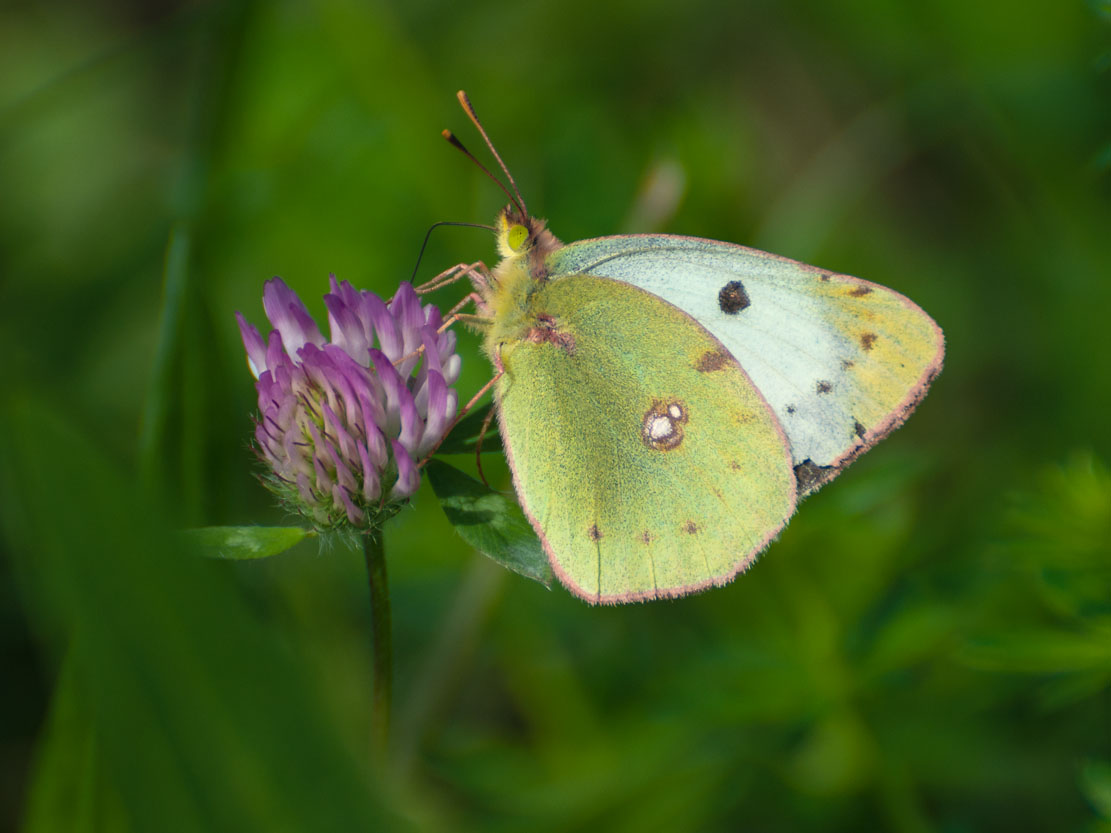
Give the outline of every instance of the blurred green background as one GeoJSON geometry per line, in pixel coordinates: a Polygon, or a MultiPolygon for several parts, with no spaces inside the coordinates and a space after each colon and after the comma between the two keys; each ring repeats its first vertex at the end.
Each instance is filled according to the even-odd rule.
{"type": "MultiPolygon", "coordinates": [[[[9,3],[0,8],[0,516],[3,526],[0,590],[0,830],[426,830],[1111,830],[1111,335],[1111,7],[1105,2],[582,2],[96,2],[9,3]],[[180,556],[168,530],[193,525],[287,522],[258,483],[247,443],[254,397],[232,312],[262,324],[261,282],[280,273],[322,319],[328,272],[386,295],[411,274],[425,229],[435,220],[490,221],[504,197],[438,135],[447,126],[480,150],[453,93],[466,88],[534,211],[565,241],[632,230],[691,234],[749,244],[897,288],[930,312],[948,335],[947,367],[909,423],[809,501],[753,570],[728,587],[678,601],[599,610],[498,569],[460,543],[427,488],[388,528],[396,654],[396,758],[385,781],[368,766],[368,605],[361,555],[311,542],[263,563],[200,562],[180,556]]],[[[489,234],[463,228],[435,232],[418,277],[462,261],[496,258],[489,234]]],[[[463,399],[490,377],[473,335],[463,334],[463,399]]],[[[449,288],[435,298],[446,309],[463,291],[449,288]]]]}

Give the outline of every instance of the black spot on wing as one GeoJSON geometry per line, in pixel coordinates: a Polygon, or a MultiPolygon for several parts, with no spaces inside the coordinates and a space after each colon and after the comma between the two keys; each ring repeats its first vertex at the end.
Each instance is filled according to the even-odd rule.
{"type": "Polygon", "coordinates": [[[866,434],[866,429],[864,425],[858,421],[854,421],[854,426],[853,430],[855,435],[861,439],[864,439],[866,434]]]}
{"type": "Polygon", "coordinates": [[[816,384],[816,394],[829,394],[832,390],[832,383],[826,380],[819,380],[816,384]]]}
{"type": "Polygon", "coordinates": [[[592,541],[598,542],[602,538],[602,534],[597,525],[598,524],[593,524],[588,530],[588,535],[592,541]]]}
{"type": "Polygon", "coordinates": [[[808,459],[794,467],[799,498],[811,493],[833,478],[839,472],[838,468],[830,466],[819,466],[808,459]]]}
{"type": "Polygon", "coordinates": [[[725,314],[735,315],[749,306],[751,302],[747,293],[740,281],[734,280],[724,285],[719,292],[718,299],[719,307],[725,314]]]}

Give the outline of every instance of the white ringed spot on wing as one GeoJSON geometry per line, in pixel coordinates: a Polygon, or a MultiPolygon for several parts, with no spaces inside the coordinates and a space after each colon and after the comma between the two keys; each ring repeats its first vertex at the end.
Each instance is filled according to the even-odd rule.
{"type": "Polygon", "coordinates": [[[688,422],[688,412],[683,402],[674,400],[653,400],[652,405],[645,413],[642,420],[641,439],[646,446],[655,450],[668,451],[678,447],[682,443],[684,434],[682,426],[688,422]]]}

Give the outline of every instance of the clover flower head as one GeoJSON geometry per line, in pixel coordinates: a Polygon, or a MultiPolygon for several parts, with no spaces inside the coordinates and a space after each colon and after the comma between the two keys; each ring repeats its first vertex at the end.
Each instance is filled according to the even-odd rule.
{"type": "Polygon", "coordinates": [[[435,449],[452,425],[459,405],[454,385],[461,366],[454,331],[440,332],[442,317],[436,306],[423,306],[410,282],[403,283],[390,303],[367,291],[359,291],[331,276],[330,293],[324,296],[331,338],[327,341],[299,297],[278,277],[266,281],[262,306],[273,328],[265,341],[257,328],[236,313],[258,395],[255,439],[258,455],[267,468],[263,480],[285,505],[301,514],[319,530],[376,528],[416,491],[420,481],[419,462],[435,449]]]}

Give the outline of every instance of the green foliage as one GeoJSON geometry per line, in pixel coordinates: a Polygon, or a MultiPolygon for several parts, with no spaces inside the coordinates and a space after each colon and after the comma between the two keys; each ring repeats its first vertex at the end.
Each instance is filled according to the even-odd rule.
{"type": "Polygon", "coordinates": [[[190,552],[207,557],[239,560],[264,558],[284,552],[312,535],[313,531],[297,527],[267,527],[244,526],[240,527],[206,527],[186,530],[181,533],[184,545],[190,552]]]}
{"type": "MultiPolygon", "coordinates": [[[[0,609],[6,761],[0,785],[0,829],[174,830],[396,829],[398,813],[430,830],[1107,830],[1111,632],[1107,309],[1111,309],[1109,33],[1105,3],[686,3],[315,2],[126,4],[97,3],[9,4],[0,12],[0,341],[4,357],[0,465],[0,609]],[[437,137],[446,126],[477,146],[452,93],[467,89],[532,209],[563,241],[628,231],[669,231],[749,244],[885,284],[917,300],[947,332],[947,366],[911,421],[811,499],[760,561],[729,587],[669,603],[600,610],[478,560],[426,487],[385,529],[395,618],[397,763],[387,790],[366,764],[371,680],[365,574],[357,552],[313,544],[251,563],[190,557],[176,529],[288,522],[257,482],[248,442],[255,399],[232,311],[260,320],[261,281],[279,272],[321,319],[328,272],[385,295],[411,274],[425,230],[434,220],[490,221],[505,197],[437,137]]],[[[496,254],[483,232],[445,228],[434,233],[415,280],[496,254]]],[[[460,330],[464,401],[492,376],[473,335],[460,330]]],[[[512,489],[491,428],[482,465],[495,491],[512,489]]],[[[471,422],[453,453],[472,453],[480,422],[471,422]]],[[[430,298],[447,310],[466,293],[456,285],[430,298]]]]}
{"type": "Polygon", "coordinates": [[[88,440],[33,402],[16,402],[3,415],[4,432],[21,438],[21,446],[3,468],[4,487],[19,484],[18,496],[3,507],[17,574],[34,603],[37,629],[54,635],[52,647],[64,660],[28,822],[31,830],[80,828],[121,830],[366,830],[388,817],[369,782],[369,769],[352,758],[338,727],[326,720],[320,692],[299,670],[299,658],[278,642],[244,604],[227,571],[179,552],[143,495],[95,452],[88,440]],[[61,473],[86,499],[58,504],[56,479],[36,475],[39,465],[61,473]]]}
{"type": "Polygon", "coordinates": [[[1047,707],[1061,707],[1084,697],[1111,695],[1111,473],[1090,455],[1077,455],[1068,464],[1045,471],[1036,489],[1015,496],[1003,525],[1004,539],[996,545],[989,564],[1008,592],[996,592],[994,602],[1008,612],[1011,627],[1005,632],[991,632],[967,646],[963,658],[974,666],[997,671],[1053,675],[1039,687],[1047,707]]]}
{"type": "Polygon", "coordinates": [[[550,588],[553,578],[547,558],[538,539],[513,496],[497,493],[482,483],[440,460],[430,460],[425,469],[430,483],[450,523],[467,543],[506,568],[550,588]]]}

